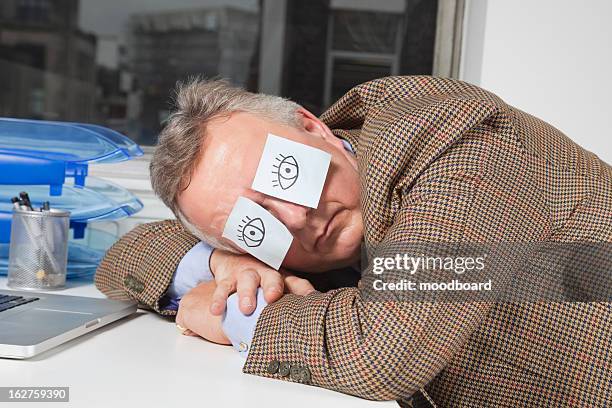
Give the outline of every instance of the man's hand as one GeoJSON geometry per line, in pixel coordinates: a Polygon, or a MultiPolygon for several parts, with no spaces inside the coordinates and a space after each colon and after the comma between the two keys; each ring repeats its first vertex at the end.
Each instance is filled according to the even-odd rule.
{"type": "Polygon", "coordinates": [[[230,344],[222,329],[222,315],[229,295],[236,291],[238,292],[240,309],[243,313],[248,314],[252,313],[256,306],[256,292],[259,286],[263,287],[265,300],[270,303],[279,299],[285,291],[294,294],[305,295],[315,290],[308,280],[299,278],[283,271],[279,272],[267,266],[248,255],[238,255],[219,250],[215,250],[210,260],[211,270],[215,277],[215,281],[204,282],[192,289],[181,299],[175,323],[188,330],[183,334],[192,335],[198,335],[210,341],[221,344],[230,344]]]}
{"type": "Polygon", "coordinates": [[[212,301],[210,305],[210,313],[215,316],[220,316],[225,309],[227,297],[234,292],[238,293],[240,310],[245,314],[250,314],[255,310],[257,289],[261,286],[266,302],[271,303],[279,299],[284,292],[305,295],[315,290],[309,281],[296,277],[285,271],[276,271],[249,255],[239,255],[217,249],[212,254],[210,260],[210,267],[216,281],[216,289],[212,295],[212,301]]]}
{"type": "Polygon", "coordinates": [[[211,314],[209,309],[216,286],[214,281],[202,283],[189,291],[181,300],[179,304],[179,309],[176,318],[176,324],[186,329],[185,335],[198,335],[210,341],[221,344],[230,344],[222,329],[221,320],[221,316],[211,314]]]}

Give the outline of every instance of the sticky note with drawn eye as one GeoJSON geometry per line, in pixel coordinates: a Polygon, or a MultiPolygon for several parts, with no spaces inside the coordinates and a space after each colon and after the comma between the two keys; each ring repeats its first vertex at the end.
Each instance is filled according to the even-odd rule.
{"type": "Polygon", "coordinates": [[[268,135],[252,186],[253,189],[270,196],[308,207],[316,208],[323,190],[331,159],[331,155],[325,151],[272,134],[268,135]]]}
{"type": "Polygon", "coordinates": [[[222,236],[230,240],[242,249],[261,261],[276,269],[280,267],[289,249],[293,238],[287,227],[265,209],[254,202],[244,197],[239,196],[226,222],[222,236]]]}

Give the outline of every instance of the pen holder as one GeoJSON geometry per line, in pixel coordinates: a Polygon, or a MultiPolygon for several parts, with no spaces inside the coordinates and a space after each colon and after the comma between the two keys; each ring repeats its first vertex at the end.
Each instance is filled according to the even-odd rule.
{"type": "Polygon", "coordinates": [[[46,211],[36,211],[14,210],[12,218],[9,254],[8,277],[7,285],[12,288],[27,289],[42,289],[46,290],[60,288],[65,285],[66,276],[69,224],[69,218],[70,212],[51,209],[46,211]]]}

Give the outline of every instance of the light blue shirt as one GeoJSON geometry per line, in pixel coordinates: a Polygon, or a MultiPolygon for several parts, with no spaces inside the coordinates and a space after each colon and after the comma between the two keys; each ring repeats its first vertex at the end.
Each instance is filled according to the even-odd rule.
{"type": "Polygon", "coordinates": [[[202,282],[212,281],[214,277],[210,269],[209,263],[213,248],[204,242],[200,242],[190,249],[181,260],[174,275],[171,283],[166,293],[167,297],[179,300],[188,292],[202,282]]]}
{"type": "MultiPolygon", "coordinates": [[[[182,259],[178,266],[171,283],[164,297],[168,305],[166,308],[177,310],[181,298],[190,290],[202,282],[211,281],[214,277],[210,270],[209,261],[214,248],[201,241],[193,247],[182,259]]],[[[239,309],[238,295],[234,293],[228,297],[226,310],[222,320],[222,329],[234,347],[245,359],[248,354],[258,319],[267,303],[264,298],[262,289],[258,288],[256,308],[252,314],[244,315],[239,309]]],[[[351,146],[346,140],[341,140],[347,152],[355,153],[351,146]]]]}

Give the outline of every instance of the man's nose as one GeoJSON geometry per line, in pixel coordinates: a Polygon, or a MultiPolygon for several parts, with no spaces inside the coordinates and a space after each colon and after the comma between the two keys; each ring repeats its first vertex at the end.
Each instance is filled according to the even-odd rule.
{"type": "Polygon", "coordinates": [[[307,226],[307,221],[310,208],[280,200],[272,198],[267,198],[263,204],[263,206],[285,225],[290,231],[298,231],[303,229],[307,226]]]}

